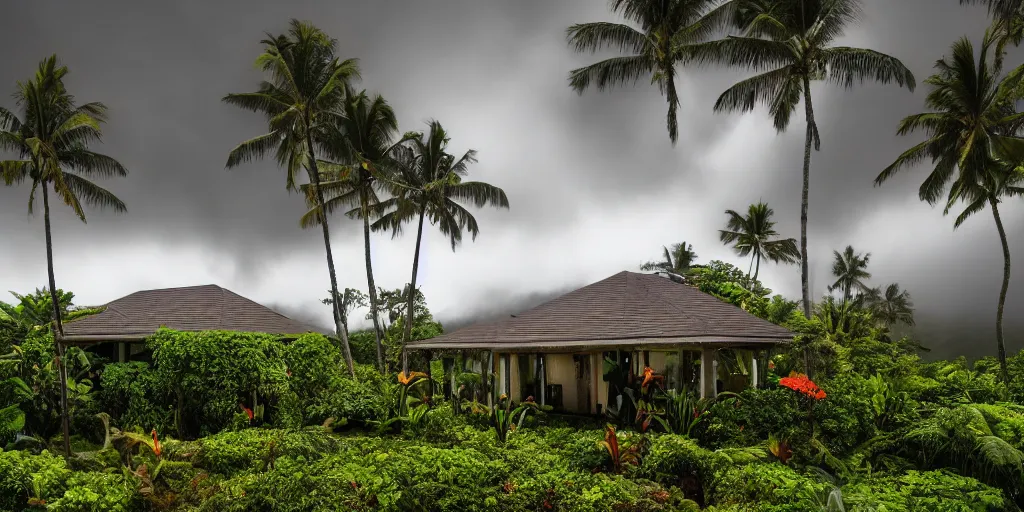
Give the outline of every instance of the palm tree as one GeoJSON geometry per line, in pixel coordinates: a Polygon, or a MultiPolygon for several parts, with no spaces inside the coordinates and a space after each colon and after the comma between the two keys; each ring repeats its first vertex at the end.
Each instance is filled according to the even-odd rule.
{"type": "Polygon", "coordinates": [[[571,71],[569,81],[572,88],[580,94],[594,83],[599,91],[617,85],[635,84],[642,76],[651,75],[651,80],[668,100],[667,128],[673,145],[678,141],[677,109],[680,103],[676,89],[676,65],[683,58],[677,48],[700,41],[713,33],[714,27],[710,20],[714,17],[712,8],[719,0],[611,0],[611,10],[620,14],[627,20],[635,23],[639,28],[623,23],[595,22],[571,25],[567,30],[568,43],[579,53],[588,52],[593,53],[610,48],[628,55],[608,59],[571,71]]]}
{"type": "Polygon", "coordinates": [[[1019,69],[1002,78],[997,59],[990,55],[992,46],[998,44],[998,35],[993,31],[987,31],[976,61],[973,45],[967,38],[960,39],[952,46],[952,57],[944,57],[935,64],[937,72],[926,81],[930,88],[926,101],[928,112],[912,115],[902,120],[897,133],[902,136],[922,129],[929,138],[904,152],[876,178],[875,184],[880,185],[905,167],[930,159],[934,167],[919,189],[919,198],[933,205],[939,201],[946,187],[952,183],[945,199],[944,215],[959,201],[967,205],[954,222],[954,229],[958,227],[971,215],[991,206],[1004,257],[1003,279],[997,311],[996,332],[998,356],[1004,380],[1008,378],[1002,327],[1004,305],[1010,278],[1010,253],[998,206],[1002,197],[1024,194],[1024,188],[1016,186],[1024,176],[1020,168],[1006,162],[1024,162],[1020,150],[1022,140],[1018,135],[1023,114],[1016,112],[1015,103],[1024,96],[1020,86],[1022,73],[1019,69]]]}
{"type": "Polygon", "coordinates": [[[986,5],[990,13],[994,17],[993,29],[996,39],[996,63],[1000,65],[1005,54],[1005,47],[1009,44],[1019,46],[1024,39],[1024,0],[960,0],[960,5],[971,4],[981,4],[986,5]]]}
{"type": "MultiPolygon", "coordinates": [[[[382,172],[386,173],[391,164],[390,155],[393,149],[408,139],[395,140],[398,130],[398,123],[393,110],[380,94],[369,98],[364,90],[357,94],[350,91],[336,122],[329,130],[329,138],[325,146],[328,156],[341,163],[320,161],[321,181],[320,189],[326,195],[323,205],[328,214],[339,208],[346,208],[348,217],[361,219],[363,223],[364,248],[371,316],[374,328],[378,366],[381,372],[385,371],[381,324],[378,317],[378,298],[372,267],[370,236],[370,226],[374,213],[373,207],[380,202],[378,191],[383,185],[376,177],[382,172]]],[[[307,194],[312,207],[302,218],[300,223],[304,228],[318,225],[322,210],[316,206],[317,196],[307,194]]]]}
{"type": "Polygon", "coordinates": [[[853,292],[864,293],[871,289],[865,282],[872,277],[866,270],[870,259],[870,253],[862,254],[856,253],[852,246],[847,246],[843,253],[835,251],[832,272],[837,279],[829,288],[830,292],[836,290],[842,290],[844,304],[853,298],[853,292]]]}
{"type": "Polygon", "coordinates": [[[0,106],[0,148],[19,153],[20,158],[0,162],[5,183],[9,185],[27,180],[32,182],[28,206],[30,215],[33,211],[36,189],[42,189],[48,279],[55,327],[54,332],[60,379],[63,437],[65,453],[70,456],[69,421],[67,410],[67,377],[64,353],[62,312],[55,282],[50,217],[49,188],[86,223],[83,204],[99,208],[110,208],[117,212],[127,212],[125,204],[112,193],[89,180],[95,177],[127,176],[128,170],[113,158],[88,150],[89,144],[100,140],[102,123],[106,120],[106,107],[100,103],[76,104],[74,98],[66,89],[63,80],[68,72],[67,66],[59,66],[54,54],[40,63],[34,79],[19,84],[15,97],[22,110],[22,118],[0,106]]]}
{"type": "Polygon", "coordinates": [[[866,293],[866,302],[869,310],[876,319],[888,328],[900,323],[910,326],[915,326],[913,315],[914,309],[912,300],[908,291],[900,289],[897,283],[887,285],[884,294],[880,288],[873,288],[866,293]]]}
{"type": "Polygon", "coordinates": [[[671,248],[663,247],[663,256],[664,260],[659,262],[654,261],[645,263],[640,268],[645,271],[662,270],[681,275],[691,268],[698,257],[694,250],[693,246],[684,241],[678,244],[673,244],[671,248]]]}
{"type": "Polygon", "coordinates": [[[746,217],[733,210],[728,210],[724,213],[729,216],[726,230],[720,230],[720,240],[725,244],[732,244],[735,252],[742,257],[751,256],[751,264],[747,274],[753,281],[757,281],[761,259],[765,258],[775,263],[793,264],[799,261],[800,255],[795,238],[777,239],[780,235],[774,228],[776,223],[771,220],[774,212],[765,202],[750,204],[746,217]]]}
{"type": "Polygon", "coordinates": [[[782,132],[788,128],[792,116],[803,99],[806,124],[803,169],[800,252],[803,308],[807,319],[811,314],[807,244],[807,234],[811,148],[820,149],[820,140],[815,120],[810,86],[812,81],[826,81],[851,89],[855,83],[870,79],[887,84],[893,82],[912,91],[915,87],[914,75],[898,59],[872,50],[833,45],[848,26],[858,20],[860,9],[860,0],[729,0],[721,9],[731,9],[731,25],[742,31],[742,35],[694,45],[682,51],[689,59],[703,64],[714,63],[745,67],[760,74],[733,85],[719,97],[714,107],[716,111],[751,111],[760,103],[768,107],[777,131],[782,132]]]}
{"type": "MultiPolygon", "coordinates": [[[[438,121],[430,121],[429,133],[411,138],[411,145],[402,145],[395,150],[396,173],[390,186],[393,197],[379,204],[378,210],[385,213],[373,225],[374,229],[388,229],[397,237],[405,223],[416,219],[418,223],[415,249],[409,291],[415,291],[424,222],[426,218],[449,238],[453,252],[461,241],[464,230],[469,232],[474,240],[480,231],[475,217],[459,202],[466,201],[480,207],[489,205],[508,209],[509,202],[503,189],[482,182],[462,181],[468,174],[470,164],[476,162],[476,151],[470,150],[458,159],[446,152],[449,139],[448,134],[438,121]]],[[[408,361],[404,347],[410,340],[413,321],[415,293],[407,293],[407,308],[403,337],[403,372],[408,373],[408,361]]]]}
{"type": "MultiPolygon", "coordinates": [[[[316,204],[323,204],[323,192],[319,185],[319,172],[316,151],[322,147],[337,117],[336,113],[344,100],[348,82],[359,76],[357,61],[352,59],[342,61],[335,56],[336,42],[319,29],[308,23],[292,20],[287,34],[269,37],[260,42],[266,47],[255,63],[268,75],[269,81],[262,81],[257,92],[228,94],[223,99],[226,103],[266,115],[269,132],[241,143],[230,152],[226,166],[232,168],[249,161],[262,158],[273,150],[277,161],[286,171],[286,186],[289,191],[295,190],[297,174],[304,169],[313,188],[316,204]]],[[[333,299],[332,308],[337,335],[340,339],[351,377],[355,376],[351,352],[339,310],[340,299],[326,216],[321,221],[333,299]]]]}

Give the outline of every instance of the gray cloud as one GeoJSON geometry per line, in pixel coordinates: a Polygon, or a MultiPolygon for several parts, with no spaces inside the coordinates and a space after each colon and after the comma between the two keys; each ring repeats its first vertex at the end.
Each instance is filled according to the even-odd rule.
{"type": "MultiPolygon", "coordinates": [[[[452,133],[455,150],[478,149],[480,158],[471,175],[506,189],[513,209],[480,211],[481,237],[452,253],[439,233],[427,231],[421,280],[432,309],[448,328],[525,309],[557,294],[657,256],[662,245],[687,239],[705,261],[719,257],[743,266],[716,238],[726,210],[764,199],[775,208],[781,232],[798,237],[803,124],[799,117],[787,133],[776,135],[766,114],[715,114],[711,107],[719,93],[745,73],[718,69],[682,69],[679,144],[672,148],[664,128],[666,102],[643,78],[635,87],[577,95],[567,87],[567,72],[602,56],[574,55],[565,44],[564,29],[574,22],[615,19],[602,1],[270,2],[203,2],[143,3],[110,0],[72,3],[45,0],[8,6],[0,23],[0,45],[10,49],[0,70],[0,91],[31,75],[39,59],[55,51],[71,69],[70,86],[80,100],[104,101],[112,111],[101,150],[120,159],[132,172],[128,179],[103,183],[128,203],[129,216],[93,212],[86,226],[62,209],[54,217],[57,278],[85,303],[100,303],[141,288],[216,282],[307,321],[330,325],[329,310],[318,303],[328,285],[319,231],[298,230],[302,199],[284,191],[284,176],[270,161],[224,170],[228,150],[265,129],[259,117],[220,103],[224,93],[254,89],[260,77],[252,65],[265,31],[283,31],[289,18],[310,19],[338,39],[341,54],[361,58],[365,88],[382,93],[395,107],[403,130],[421,129],[427,119],[439,118],[452,133]]],[[[923,108],[924,93],[868,83],[848,91],[824,85],[814,87],[822,147],[813,160],[810,234],[814,288],[819,295],[827,284],[832,250],[849,244],[873,253],[872,270],[879,285],[896,280],[913,293],[919,308],[919,334],[938,354],[990,354],[1002,258],[988,211],[953,233],[951,220],[915,199],[925,168],[911,170],[880,189],[872,186],[873,177],[916,139],[895,137],[898,120],[923,108]]],[[[956,37],[979,38],[986,23],[984,9],[961,8],[955,0],[866,0],[864,22],[846,35],[849,45],[867,46],[900,57],[922,81],[956,37]]],[[[0,289],[26,290],[45,282],[42,220],[25,216],[27,188],[1,188],[0,201],[0,289]]],[[[366,287],[359,224],[339,216],[331,220],[341,286],[366,287]]],[[[374,237],[374,266],[379,285],[395,289],[407,281],[413,240],[374,237]]],[[[1016,272],[1007,304],[1007,333],[1014,352],[1024,344],[1024,274],[1016,272]]],[[[769,285],[793,298],[800,294],[797,268],[768,268],[761,271],[769,285]]],[[[1024,254],[1020,205],[1007,205],[1005,216],[1014,255],[1024,254]]]]}

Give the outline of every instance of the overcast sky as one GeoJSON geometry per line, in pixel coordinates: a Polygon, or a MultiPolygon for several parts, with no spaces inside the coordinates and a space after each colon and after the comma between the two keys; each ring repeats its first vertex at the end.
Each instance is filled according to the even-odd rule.
{"type": "MultiPolygon", "coordinates": [[[[788,133],[777,136],[766,113],[714,114],[711,107],[721,90],[746,75],[741,71],[682,69],[679,143],[673,148],[664,129],[665,101],[645,78],[634,87],[576,95],[567,85],[568,70],[594,61],[596,57],[574,54],[565,43],[565,29],[572,23],[616,19],[603,0],[504,0],[217,2],[39,1],[9,3],[0,17],[0,47],[7,48],[0,70],[0,91],[13,92],[16,81],[30,78],[39,60],[55,52],[70,69],[69,87],[80,101],[103,101],[111,110],[101,150],[129,167],[129,178],[102,182],[128,204],[127,216],[93,211],[84,225],[62,206],[52,218],[57,286],[75,292],[77,304],[101,304],[141,289],[215,283],[301,319],[330,326],[330,309],[320,303],[329,287],[321,234],[297,227],[304,206],[299,196],[286,193],[284,176],[271,160],[226,171],[226,154],[240,141],[265,132],[262,117],[220,103],[224,93],[255,90],[261,77],[252,65],[265,32],[285,31],[289,18],[310,20],[339,40],[340,56],[360,58],[365,89],[382,93],[395,108],[403,131],[421,129],[434,117],[448,128],[455,151],[479,150],[470,176],[505,188],[512,209],[479,211],[480,237],[453,252],[438,231],[427,229],[419,279],[435,317],[451,325],[488,315],[512,313],[555,294],[630,269],[661,254],[661,246],[685,240],[693,244],[702,262],[720,258],[746,268],[717,238],[727,209],[741,210],[761,199],[774,207],[781,233],[798,238],[804,124],[798,115],[788,133]]],[[[994,354],[994,324],[1003,261],[992,216],[987,209],[954,232],[953,219],[917,200],[917,187],[928,171],[922,165],[874,189],[872,178],[918,138],[895,136],[900,118],[923,110],[924,92],[871,84],[850,91],[819,83],[812,87],[823,150],[813,155],[809,235],[813,296],[820,297],[828,284],[833,250],[849,245],[870,253],[874,285],[898,282],[912,293],[918,309],[918,336],[940,356],[994,354]]],[[[849,30],[841,43],[872,48],[901,58],[922,83],[955,39],[967,35],[978,41],[987,23],[984,9],[959,7],[957,0],[865,0],[863,22],[849,30]]],[[[0,290],[28,291],[47,282],[42,215],[27,216],[28,187],[0,188],[0,290]]],[[[1024,344],[1024,206],[1009,203],[1002,209],[1012,252],[1019,262],[1006,305],[1008,350],[1015,354],[1024,344]]],[[[331,220],[340,287],[366,288],[360,225],[339,215],[331,220]]],[[[398,288],[408,281],[414,238],[373,238],[375,276],[379,286],[398,288]]],[[[798,266],[761,268],[767,286],[793,299],[801,295],[798,266]]],[[[15,107],[5,92],[0,104],[15,107]]]]}

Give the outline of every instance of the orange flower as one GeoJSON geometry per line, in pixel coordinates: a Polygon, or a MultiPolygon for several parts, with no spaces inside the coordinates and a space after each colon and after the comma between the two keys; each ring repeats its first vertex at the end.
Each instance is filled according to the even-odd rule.
{"type": "Polygon", "coordinates": [[[161,449],[156,429],[154,428],[151,432],[154,444],[154,452],[158,458],[161,457],[161,449]]]}
{"type": "Polygon", "coordinates": [[[254,414],[252,409],[248,408],[243,404],[240,403],[239,405],[246,414],[247,415],[249,420],[252,421],[254,418],[254,414]]]}
{"type": "Polygon", "coordinates": [[[424,373],[420,372],[414,372],[408,373],[400,372],[397,377],[400,384],[408,386],[416,380],[420,378],[425,378],[428,376],[424,373]]]}
{"type": "Polygon", "coordinates": [[[656,375],[653,369],[649,367],[645,367],[643,371],[643,379],[641,385],[642,390],[646,390],[649,384],[656,381],[660,382],[664,380],[664,377],[660,375],[656,375]]]}

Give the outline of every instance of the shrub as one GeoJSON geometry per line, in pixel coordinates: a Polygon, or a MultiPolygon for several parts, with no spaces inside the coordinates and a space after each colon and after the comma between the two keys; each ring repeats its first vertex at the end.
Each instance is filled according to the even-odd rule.
{"type": "Polygon", "coordinates": [[[902,475],[871,478],[845,485],[842,489],[843,499],[848,508],[859,510],[863,509],[884,510],[888,512],[913,512],[921,510],[959,512],[994,512],[1014,509],[1011,503],[1006,502],[1002,492],[972,479],[944,471],[931,471],[927,472],[909,471],[902,475]]]}
{"type": "Polygon", "coordinates": [[[167,390],[161,386],[157,373],[145,362],[110,363],[103,368],[101,376],[99,397],[101,410],[109,414],[114,424],[126,430],[137,426],[146,432],[154,428],[161,432],[167,432],[173,425],[173,410],[167,390]]]}
{"type": "Polygon", "coordinates": [[[134,478],[118,473],[77,472],[72,474],[66,491],[60,497],[48,502],[47,510],[55,512],[108,512],[129,512],[142,510],[142,498],[138,491],[139,482],[134,478]]]}
{"type": "Polygon", "coordinates": [[[175,405],[178,436],[184,438],[219,432],[230,425],[242,402],[255,409],[256,403],[271,406],[288,390],[284,346],[274,335],[221,331],[183,332],[161,329],[147,342],[153,350],[154,368],[160,387],[169,390],[175,405]]]}

